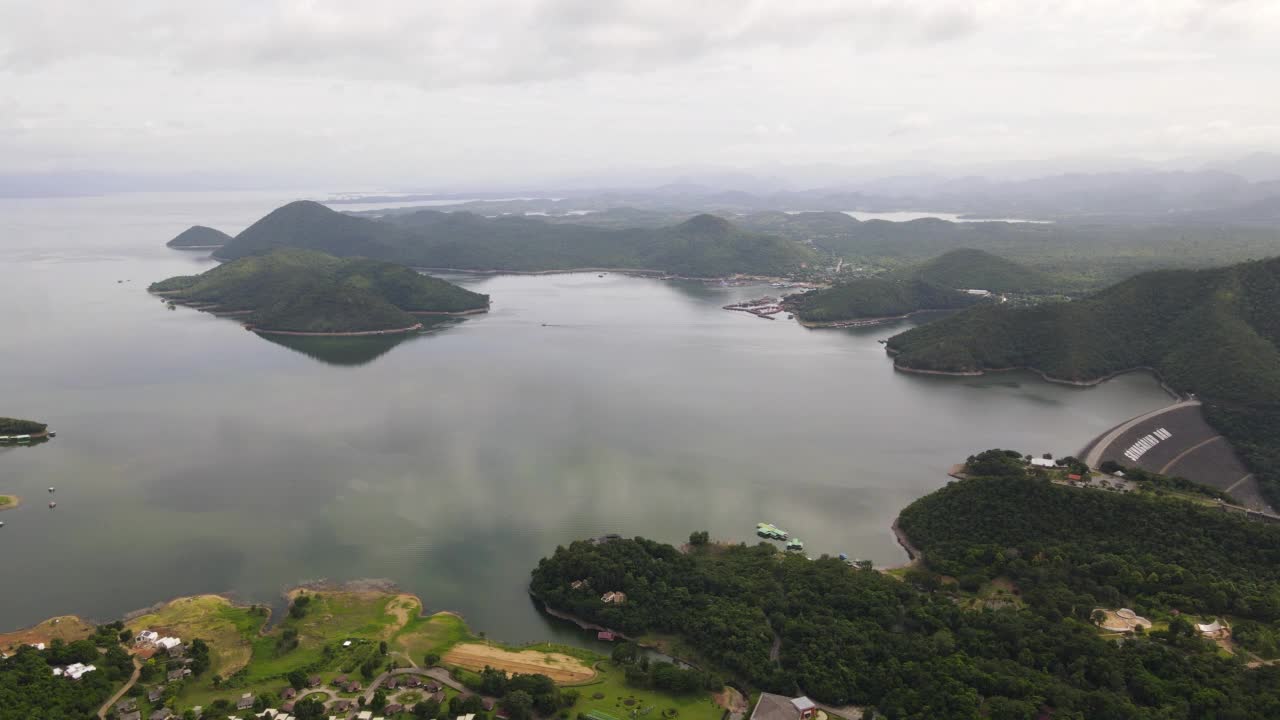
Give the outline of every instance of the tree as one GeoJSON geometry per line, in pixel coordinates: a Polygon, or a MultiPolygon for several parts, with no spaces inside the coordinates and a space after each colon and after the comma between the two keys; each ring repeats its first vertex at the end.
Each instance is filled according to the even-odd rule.
{"type": "Polygon", "coordinates": [[[327,717],[324,704],[316,698],[307,698],[295,704],[291,714],[298,720],[322,720],[327,717]]]}
{"type": "Polygon", "coordinates": [[[692,532],[689,538],[689,543],[691,546],[698,547],[708,544],[710,537],[707,530],[692,532]]]}
{"type": "Polygon", "coordinates": [[[533,702],[533,698],[526,692],[522,690],[516,690],[506,695],[501,701],[501,705],[506,712],[510,720],[529,720],[532,714],[533,702]]]}
{"type": "Polygon", "coordinates": [[[435,653],[427,653],[424,658],[425,663],[428,667],[432,667],[438,664],[440,659],[439,655],[435,653]]]}
{"type": "Polygon", "coordinates": [[[306,674],[300,669],[296,669],[289,672],[286,677],[290,685],[294,690],[299,691],[303,690],[307,685],[308,679],[306,674]]]}
{"type": "Polygon", "coordinates": [[[374,711],[381,711],[386,707],[387,701],[387,696],[386,691],[382,688],[380,688],[373,694],[370,706],[374,711]]]}
{"type": "Polygon", "coordinates": [[[388,643],[384,640],[379,642],[379,653],[385,656],[388,652],[388,643]]]}

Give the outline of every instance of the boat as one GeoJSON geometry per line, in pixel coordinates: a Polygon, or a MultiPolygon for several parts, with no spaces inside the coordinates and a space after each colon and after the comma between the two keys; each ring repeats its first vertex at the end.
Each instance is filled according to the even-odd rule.
{"type": "Polygon", "coordinates": [[[758,523],[756,533],[760,536],[768,539],[779,540],[786,540],[789,536],[788,532],[768,523],[758,523]]]}

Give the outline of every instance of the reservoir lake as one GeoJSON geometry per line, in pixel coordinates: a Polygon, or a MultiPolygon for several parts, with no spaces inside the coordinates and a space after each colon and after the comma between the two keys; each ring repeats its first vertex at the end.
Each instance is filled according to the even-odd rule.
{"type": "Polygon", "coordinates": [[[525,592],[529,573],[539,558],[577,538],[616,532],[678,543],[700,528],[723,540],[753,542],[756,522],[772,522],[805,541],[808,555],[845,553],[886,565],[906,560],[889,527],[901,507],[948,482],[948,467],[989,446],[1068,455],[1115,423],[1171,402],[1152,378],[1134,373],[1088,389],[1046,383],[1024,372],[958,379],[897,373],[878,341],[912,325],[820,331],[720,309],[725,304],[780,291],[764,285],[732,287],[592,273],[527,276],[447,276],[492,298],[492,312],[409,338],[284,343],[247,333],[236,321],[166,305],[145,291],[150,282],[213,267],[207,251],[171,251],[163,243],[194,223],[235,233],[280,204],[310,193],[179,193],[0,201],[0,414],[46,421],[59,437],[39,446],[0,448],[0,492],[24,497],[22,507],[0,513],[0,554],[4,559],[0,632],[64,613],[106,620],[175,596],[212,592],[279,606],[281,590],[309,581],[385,578],[422,597],[429,610],[454,609],[495,640],[588,642],[583,635],[540,614],[525,592]]]}

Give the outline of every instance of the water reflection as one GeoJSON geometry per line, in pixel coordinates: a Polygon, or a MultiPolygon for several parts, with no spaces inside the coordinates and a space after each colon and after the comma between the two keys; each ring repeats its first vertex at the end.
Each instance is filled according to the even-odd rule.
{"type": "Polygon", "coordinates": [[[465,321],[459,318],[438,317],[421,318],[424,328],[420,332],[391,335],[367,336],[303,336],[263,334],[257,336],[274,344],[302,354],[328,365],[351,367],[367,365],[397,347],[443,330],[465,321]]]}

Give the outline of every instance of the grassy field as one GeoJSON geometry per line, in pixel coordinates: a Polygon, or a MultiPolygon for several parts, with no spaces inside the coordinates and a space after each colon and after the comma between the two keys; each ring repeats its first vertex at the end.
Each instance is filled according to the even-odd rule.
{"type": "Polygon", "coordinates": [[[650,690],[635,689],[627,686],[623,670],[607,660],[597,664],[597,681],[574,688],[580,692],[580,698],[571,710],[571,714],[598,712],[618,720],[662,720],[664,712],[673,709],[677,712],[676,720],[720,720],[724,710],[715,703],[710,692],[702,692],[686,696],[675,696],[650,690]]]}
{"type": "Polygon", "coordinates": [[[178,599],[164,605],[154,612],[136,617],[127,623],[128,629],[134,633],[147,629],[155,630],[163,636],[179,637],[186,641],[199,637],[209,644],[211,652],[211,668],[208,675],[219,674],[227,677],[245,667],[250,661],[254,642],[267,619],[266,614],[255,614],[250,608],[234,605],[223,596],[205,595],[178,599]]]}
{"type": "Polygon", "coordinates": [[[399,631],[391,644],[396,651],[420,665],[428,653],[443,655],[451,646],[476,639],[471,634],[462,618],[452,613],[443,612],[427,617],[422,617],[415,614],[399,631]]]}
{"type": "MultiPolygon", "coordinates": [[[[369,686],[359,669],[367,658],[378,658],[378,673],[391,661],[422,666],[427,653],[438,654],[450,665],[449,650],[464,645],[463,657],[452,657],[459,666],[475,666],[478,650],[488,654],[479,662],[501,667],[511,660],[510,671],[543,672],[580,692],[580,698],[572,713],[600,711],[618,720],[661,720],[663,711],[674,708],[680,720],[719,720],[722,712],[709,692],[683,697],[626,687],[623,672],[592,651],[550,643],[524,647],[506,647],[498,643],[480,643],[459,616],[444,612],[423,618],[421,602],[414,596],[381,591],[305,591],[290,593],[291,601],[304,593],[312,597],[301,619],[287,615],[268,632],[261,633],[266,617],[214,595],[176,600],[127,623],[132,632],[150,628],[188,640],[199,636],[210,644],[214,667],[200,678],[185,681],[173,704],[180,710],[222,699],[232,700],[245,692],[279,694],[287,685],[286,675],[293,669],[320,676],[327,687],[340,673],[369,686]],[[388,642],[388,657],[380,656],[379,642],[388,642]],[[222,686],[214,688],[214,674],[226,679],[222,686]],[[296,636],[296,645],[284,640],[286,634],[296,636]],[[646,715],[632,712],[652,708],[646,715]]],[[[339,693],[339,697],[354,698],[355,694],[339,693]]]]}

